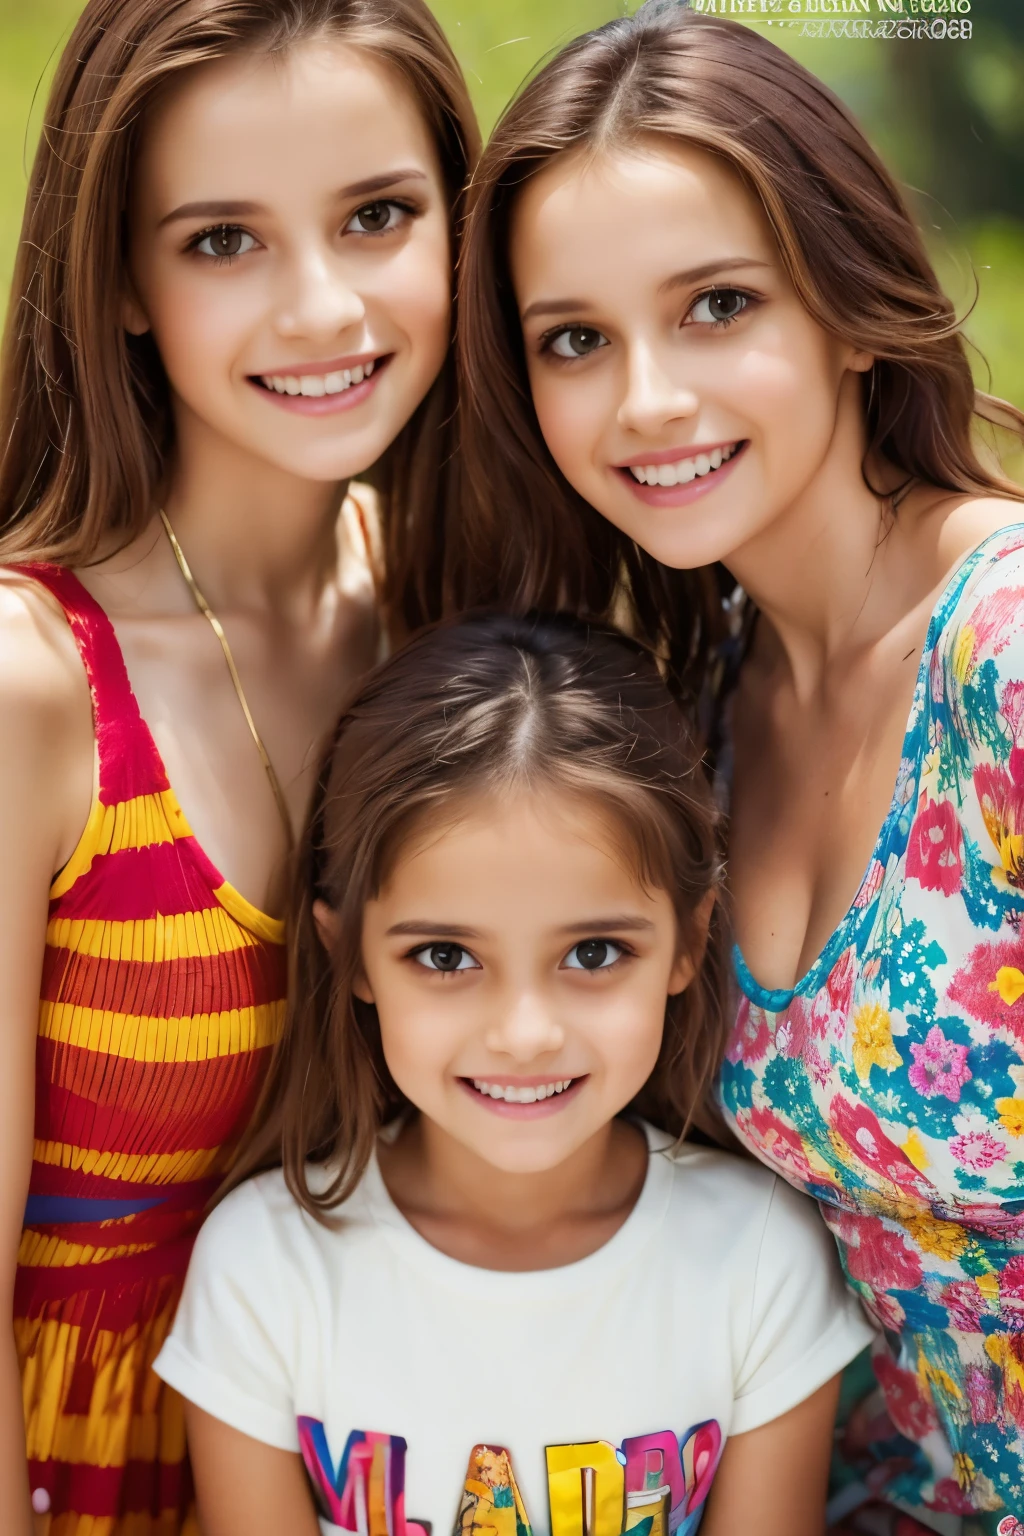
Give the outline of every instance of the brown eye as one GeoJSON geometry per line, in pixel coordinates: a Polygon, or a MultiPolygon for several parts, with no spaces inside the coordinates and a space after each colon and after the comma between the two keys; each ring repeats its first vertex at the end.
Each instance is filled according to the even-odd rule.
{"type": "Polygon", "coordinates": [[[198,253],[222,260],[234,258],[251,250],[255,244],[253,237],[237,226],[223,225],[207,231],[194,246],[198,253]]]}
{"type": "Polygon", "coordinates": [[[427,969],[447,973],[480,968],[469,952],[461,946],[450,942],[438,942],[416,951],[413,957],[417,963],[427,969]]]}
{"type": "Polygon", "coordinates": [[[588,356],[607,344],[606,338],[596,329],[578,326],[567,328],[559,333],[550,341],[550,350],[557,356],[568,358],[580,358],[588,356]]]}
{"type": "Polygon", "coordinates": [[[736,318],[748,307],[749,301],[748,296],[738,290],[713,290],[705,295],[694,306],[691,318],[699,323],[725,324],[736,318]]]}
{"type": "Polygon", "coordinates": [[[362,231],[368,233],[380,233],[389,227],[394,206],[388,202],[374,202],[359,209],[355,215],[355,222],[362,231]]]}
{"type": "Polygon", "coordinates": [[[591,939],[580,942],[574,946],[565,959],[566,968],[593,971],[610,968],[624,953],[622,947],[609,940],[591,939]]]}

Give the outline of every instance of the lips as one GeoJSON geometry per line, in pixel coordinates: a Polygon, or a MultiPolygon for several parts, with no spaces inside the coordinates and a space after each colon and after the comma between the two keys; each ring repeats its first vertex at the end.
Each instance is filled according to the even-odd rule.
{"type": "Polygon", "coordinates": [[[588,1075],[543,1079],[537,1077],[517,1079],[457,1078],[459,1085],[475,1104],[489,1114],[516,1120],[531,1120],[557,1114],[575,1100],[588,1080],[588,1075]]]}
{"type": "Polygon", "coordinates": [[[383,354],[361,360],[351,358],[320,365],[303,365],[290,371],[249,376],[248,382],[263,400],[287,412],[314,417],[342,412],[360,405],[375,389],[394,354],[383,354]]]}
{"type": "Polygon", "coordinates": [[[351,368],[341,368],[327,372],[270,374],[258,375],[259,381],[264,388],[283,395],[317,398],[342,393],[372,376],[377,359],[368,359],[365,364],[356,364],[351,368]]]}
{"type": "Polygon", "coordinates": [[[681,507],[711,492],[727,478],[742,461],[749,446],[749,440],[737,440],[684,452],[680,450],[668,450],[636,462],[614,467],[614,473],[639,501],[653,507],[681,507]]]}
{"type": "Polygon", "coordinates": [[[719,469],[735,455],[743,445],[741,440],[724,445],[718,445],[667,461],[660,459],[627,466],[628,471],[638,483],[668,487],[688,483],[696,478],[701,478],[719,469]]]}
{"type": "Polygon", "coordinates": [[[477,1092],[492,1099],[509,1103],[535,1103],[560,1094],[572,1086],[574,1079],[564,1078],[535,1084],[500,1083],[484,1079],[470,1079],[473,1087],[477,1092]]]}

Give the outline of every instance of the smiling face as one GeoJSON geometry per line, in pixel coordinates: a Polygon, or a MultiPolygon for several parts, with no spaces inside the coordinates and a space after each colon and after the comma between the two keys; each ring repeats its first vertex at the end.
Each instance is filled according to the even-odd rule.
{"type": "Polygon", "coordinates": [[[308,480],[344,480],[372,464],[397,435],[426,393],[442,365],[449,339],[451,275],[446,197],[432,138],[407,87],[384,66],[339,42],[324,39],[298,44],[282,58],[239,57],[195,70],[154,109],[143,134],[130,203],[130,268],[134,292],[125,300],[125,324],[136,333],[151,330],[169,379],[179,436],[212,439],[308,480]]]}
{"type": "Polygon", "coordinates": [[[605,1134],[614,1116],[637,1094],[655,1067],[662,1039],[667,996],[685,988],[694,973],[689,958],[679,955],[675,912],[668,894],[643,888],[606,825],[577,801],[553,791],[525,791],[486,801],[452,827],[425,833],[405,849],[378,896],[365,909],[362,948],[364,974],[356,994],[376,1004],[385,1059],[397,1086],[422,1113],[428,1134],[443,1134],[505,1172],[532,1173],[554,1169],[593,1138],[605,1134]]]}
{"type": "Polygon", "coordinates": [[[784,269],[764,214],[734,172],[710,154],[661,141],[626,152],[557,158],[525,186],[514,208],[510,257],[534,405],[548,449],[567,480],[590,504],[663,564],[684,569],[728,558],[753,543],[823,479],[836,455],[859,467],[861,410],[858,374],[872,359],[827,334],[804,309],[784,269]]]}

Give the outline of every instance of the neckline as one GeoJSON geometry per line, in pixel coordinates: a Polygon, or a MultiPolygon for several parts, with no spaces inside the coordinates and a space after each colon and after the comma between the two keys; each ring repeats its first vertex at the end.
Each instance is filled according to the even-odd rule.
{"type": "Polygon", "coordinates": [[[402,1260],[448,1288],[507,1302],[530,1302],[580,1290],[593,1285],[604,1273],[642,1261],[642,1247],[657,1233],[665,1214],[674,1176],[673,1140],[642,1120],[638,1124],[648,1143],[648,1162],[644,1182],[634,1206],[618,1230],[596,1250],[568,1264],[535,1270],[493,1270],[459,1261],[430,1244],[403,1215],[390,1196],[380,1170],[375,1147],[364,1178],[363,1191],[369,1215],[402,1260]]]}
{"type": "Polygon", "coordinates": [[[990,545],[997,540],[1024,533],[1024,521],[1016,521],[995,530],[970,551],[953,567],[932,609],[917,669],[914,689],[903,737],[895,784],[889,807],[874,843],[865,870],[852,899],[838,924],[808,968],[791,988],[770,988],[762,986],[750,971],[738,943],[734,942],[732,952],[734,973],[741,989],[750,1002],[768,1012],[784,1012],[797,996],[817,991],[823,978],[828,975],[845,946],[849,928],[856,913],[867,909],[857,905],[873,868],[904,808],[902,771],[904,763],[909,760],[915,731],[919,695],[926,685],[932,657],[941,631],[990,545]]]}
{"type": "MultiPolygon", "coordinates": [[[[141,733],[166,786],[160,793],[167,816],[174,828],[176,839],[189,837],[209,880],[212,893],[221,907],[242,926],[264,942],[283,945],[286,938],[286,919],[273,917],[254,904],[227,880],[196,838],[171,782],[155,739],[138,703],[113,622],[103,607],[69,567],[62,567],[63,575],[72,581],[80,594],[102,616],[123,671],[124,699],[134,712],[141,733]]],[[[51,899],[66,893],[88,866],[93,835],[99,831],[106,813],[106,805],[100,800],[100,786],[98,776],[89,817],[75,850],[50,885],[51,899]]],[[[96,746],[98,752],[96,695],[90,678],[96,746]]]]}

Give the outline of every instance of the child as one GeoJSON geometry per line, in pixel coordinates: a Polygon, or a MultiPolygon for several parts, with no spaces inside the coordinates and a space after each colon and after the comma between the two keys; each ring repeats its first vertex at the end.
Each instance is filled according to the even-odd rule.
{"type": "Polygon", "coordinates": [[[8,1320],[0,1352],[0,1532],[28,1536],[33,1508],[55,1536],[173,1536],[189,1524],[191,1496],[181,1401],[150,1370],[170,1324],[200,1218],[249,1119],[285,1015],[286,957],[281,912],[291,827],[304,821],[319,749],[347,688],[380,654],[380,601],[398,627],[436,609],[428,553],[458,477],[448,434],[453,230],[476,135],[465,86],[440,27],[420,0],[88,0],[58,66],[32,177],[6,335],[0,417],[0,981],[6,1014],[0,1103],[0,1294],[8,1320]],[[373,505],[348,483],[373,465],[380,500],[386,559],[369,558],[373,505]]]}
{"type": "Polygon", "coordinates": [[[284,1165],[235,1187],[201,1231],[176,1322],[155,1369],[183,1393],[206,1536],[315,1536],[317,1527],[371,1536],[548,1530],[555,1536],[664,1536],[704,1529],[713,1536],[818,1536],[839,1369],[871,1338],[814,1210],[759,1166],[677,1140],[716,1067],[721,1040],[716,969],[722,929],[713,912],[718,872],[714,819],[683,718],[647,654],[614,633],[566,620],[480,616],[420,636],[366,681],[344,715],[326,761],[300,873],[290,1020],[266,1112],[244,1167],[250,1171],[281,1145],[284,1165]]]}

